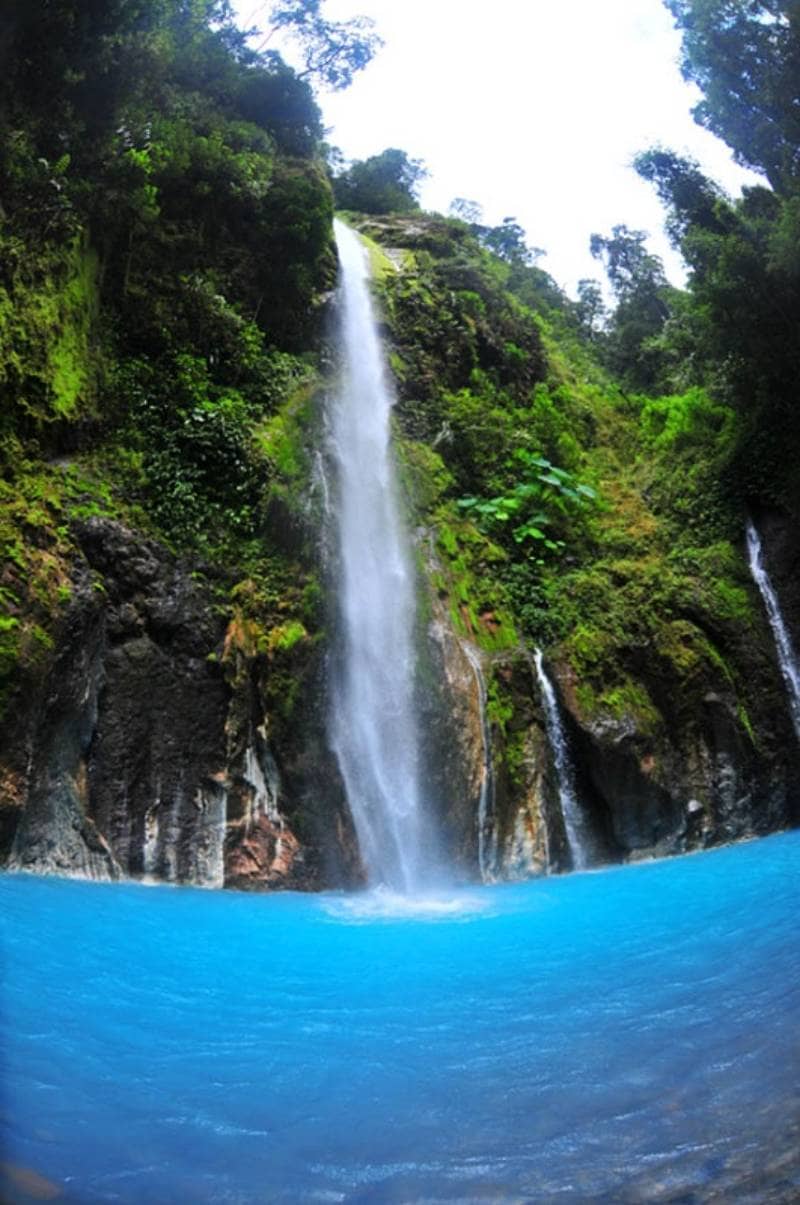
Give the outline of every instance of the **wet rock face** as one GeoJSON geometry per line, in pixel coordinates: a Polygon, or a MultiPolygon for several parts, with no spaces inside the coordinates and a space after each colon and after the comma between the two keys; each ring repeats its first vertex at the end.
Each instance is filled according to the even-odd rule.
{"type": "Polygon", "coordinates": [[[519,651],[493,659],[492,671],[497,699],[506,704],[510,714],[504,732],[498,723],[492,725],[493,745],[497,752],[498,768],[496,780],[497,853],[495,874],[497,878],[518,880],[564,868],[568,864],[566,836],[558,798],[557,784],[535,672],[528,654],[519,651]]]}
{"type": "MultiPolygon", "coordinates": [[[[665,856],[776,830],[792,823],[799,784],[794,744],[789,715],[770,707],[763,715],[751,709],[752,729],[743,726],[735,695],[725,683],[699,693],[689,708],[662,703],[662,722],[652,730],[640,731],[633,718],[585,717],[578,706],[569,668],[560,667],[560,694],[569,724],[578,772],[579,794],[588,809],[599,818],[605,818],[608,860],[633,860],[653,856],[665,856]]],[[[754,698],[775,699],[769,666],[754,660],[754,698]],[[760,692],[758,678],[762,672],[768,682],[760,692]]]]}
{"type": "Polygon", "coordinates": [[[325,658],[317,648],[309,655],[293,661],[290,668],[278,672],[262,663],[241,666],[233,676],[238,685],[231,702],[227,723],[229,780],[225,885],[248,890],[282,887],[302,890],[352,887],[363,884],[364,875],[336,761],[327,746],[325,658]],[[291,673],[295,701],[291,708],[285,707],[285,673],[291,673]]]}
{"type": "Polygon", "coordinates": [[[754,517],[761,536],[765,565],[780,600],[781,610],[796,651],[800,646],[800,532],[796,517],[777,512],[767,512],[754,517]]]}
{"type": "Polygon", "coordinates": [[[224,729],[229,694],[220,667],[207,659],[221,639],[223,627],[187,574],[153,545],[132,538],[115,525],[94,523],[82,533],[82,544],[91,568],[101,573],[106,596],[101,705],[92,741],[89,772],[89,811],[128,874],[213,884],[221,879],[221,856],[198,857],[198,850],[215,846],[207,824],[226,769],[224,729]]]}
{"type": "MultiPolygon", "coordinates": [[[[636,714],[584,714],[570,665],[550,665],[564,722],[577,795],[591,843],[590,865],[665,856],[777,830],[797,821],[800,792],[800,758],[766,626],[746,647],[731,650],[736,663],[748,666],[747,713],[724,666],[710,664],[683,690],[671,670],[653,656],[636,668],[637,677],[656,704],[644,725],[636,714]]],[[[523,650],[497,654],[477,654],[484,678],[491,688],[495,718],[489,727],[494,783],[491,823],[493,849],[488,878],[513,879],[570,868],[570,858],[542,702],[530,655],[523,650]]],[[[440,769],[436,792],[442,804],[445,848],[464,874],[478,878],[477,816],[484,757],[478,685],[461,641],[453,631],[445,608],[434,599],[429,641],[435,651],[434,674],[440,686],[426,723],[429,745],[435,740],[440,769]]]]}
{"type": "Polygon", "coordinates": [[[56,873],[75,872],[90,878],[116,878],[122,871],[104,835],[96,827],[88,810],[88,757],[97,714],[102,665],[103,614],[93,594],[90,575],[85,569],[76,576],[74,600],[66,618],[60,650],[39,697],[27,700],[30,710],[27,717],[18,710],[8,729],[11,756],[6,764],[12,764],[15,748],[25,748],[26,767],[6,775],[6,782],[13,776],[14,792],[6,795],[7,831],[10,837],[9,868],[56,873]]]}
{"type": "MultiPolygon", "coordinates": [[[[227,622],[188,570],[159,546],[108,520],[92,519],[79,532],[84,556],[74,567],[72,595],[48,675],[18,701],[0,730],[0,858],[10,867],[99,878],[129,876],[255,890],[349,887],[363,882],[363,870],[336,763],[327,745],[326,653],[317,644],[280,666],[257,654],[221,663],[227,622]]],[[[646,686],[659,718],[646,729],[632,716],[584,715],[569,665],[549,664],[565,723],[578,798],[587,815],[599,861],[629,860],[690,850],[776,829],[800,820],[800,760],[766,621],[747,648],[733,650],[735,664],[747,665],[747,723],[739,699],[725,674],[707,672],[686,695],[649,658],[631,671],[646,686]]],[[[472,648],[473,664],[442,600],[432,596],[420,698],[427,803],[436,814],[443,861],[466,879],[492,878],[520,878],[570,867],[543,707],[530,655],[521,649],[491,655],[472,648]],[[491,698],[488,729],[492,787],[481,843],[477,817],[488,776],[480,677],[491,698]]],[[[777,582],[795,563],[791,534],[782,528],[765,550],[777,582]]]]}
{"type": "Polygon", "coordinates": [[[53,664],[38,694],[17,711],[0,755],[1,813],[5,818],[7,864],[11,867],[100,878],[131,876],[212,886],[228,885],[255,889],[318,886],[326,856],[334,863],[341,834],[333,824],[310,826],[307,841],[300,841],[286,815],[303,811],[291,794],[309,789],[288,750],[289,793],[269,747],[259,666],[246,664],[231,684],[218,661],[227,622],[184,567],[162,548],[109,520],[91,519],[79,531],[84,560],[75,565],[73,594],[53,664]]]}
{"type": "Polygon", "coordinates": [[[427,645],[428,675],[436,687],[429,692],[421,723],[426,765],[432,767],[428,777],[429,799],[439,812],[442,849],[447,863],[468,879],[524,879],[567,865],[566,842],[544,722],[530,663],[525,653],[486,654],[456,635],[443,602],[433,595],[427,645]],[[511,717],[505,730],[498,722],[484,722],[482,697],[490,684],[511,717]],[[483,806],[487,817],[479,834],[481,795],[489,787],[483,806]]]}
{"type": "Polygon", "coordinates": [[[476,676],[461,644],[447,621],[443,608],[435,604],[435,614],[428,631],[426,676],[433,687],[422,692],[420,729],[426,788],[426,803],[438,813],[442,856],[467,879],[479,878],[479,842],[477,822],[481,789],[486,769],[479,692],[476,676]]]}

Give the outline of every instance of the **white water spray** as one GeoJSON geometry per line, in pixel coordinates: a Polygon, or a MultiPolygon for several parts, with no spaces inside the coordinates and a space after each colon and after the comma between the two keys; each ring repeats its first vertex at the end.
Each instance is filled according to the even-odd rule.
{"type": "Polygon", "coordinates": [[[495,878],[497,857],[497,836],[494,812],[494,780],[491,745],[491,735],[486,713],[487,693],[479,656],[470,644],[463,642],[461,646],[473,671],[478,693],[478,704],[480,709],[483,753],[483,767],[480,789],[477,822],[479,872],[483,883],[493,882],[495,878]]]}
{"type": "Polygon", "coordinates": [[[590,863],[589,841],[585,823],[575,791],[572,767],[559,707],[552,684],[544,668],[541,650],[536,648],[534,658],[536,671],[544,703],[547,731],[555,765],[559,800],[573,869],[578,870],[585,869],[590,863]]]}
{"type": "Polygon", "coordinates": [[[787,689],[791,718],[800,741],[800,675],[797,658],[781,612],[777,596],[763,564],[761,543],[759,534],[752,520],[747,518],[746,535],[750,570],[763,599],[775,640],[779,664],[787,689]]]}
{"type": "Polygon", "coordinates": [[[338,553],[339,644],[333,676],[330,721],[331,745],[338,759],[369,882],[403,892],[418,890],[425,880],[424,830],[419,783],[419,747],[414,701],[415,665],[413,630],[415,615],[414,578],[405,534],[401,525],[390,446],[390,416],[393,400],[387,381],[368,285],[368,271],[364,248],[356,234],[337,221],[335,226],[341,269],[341,312],[342,382],[330,404],[330,435],[336,471],[337,499],[333,507],[338,553]]]}

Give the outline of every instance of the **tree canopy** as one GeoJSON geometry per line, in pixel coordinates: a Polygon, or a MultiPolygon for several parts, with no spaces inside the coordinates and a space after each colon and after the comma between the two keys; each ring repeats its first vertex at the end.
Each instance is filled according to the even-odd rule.
{"type": "Polygon", "coordinates": [[[338,207],[368,213],[406,213],[418,208],[417,194],[420,184],[428,174],[421,160],[411,158],[405,151],[395,148],[388,148],[379,154],[353,163],[333,180],[334,195],[338,207]]]}
{"type": "MultiPolygon", "coordinates": [[[[591,236],[590,249],[593,256],[603,262],[617,305],[609,320],[603,345],[604,356],[609,367],[631,389],[654,392],[661,386],[662,358],[656,342],[670,314],[670,289],[661,260],[646,249],[646,232],[617,224],[609,237],[596,233],[591,236]]],[[[591,289],[587,291],[585,281],[580,312],[586,314],[589,303],[596,310],[598,298],[591,289]]]]}
{"type": "Polygon", "coordinates": [[[764,173],[775,190],[797,185],[800,175],[800,5],[790,0],[665,0],[683,37],[681,66],[685,78],[699,85],[704,95],[693,111],[697,121],[729,144],[739,163],[764,173]]]}
{"type": "Polygon", "coordinates": [[[321,12],[323,0],[280,0],[270,11],[271,28],[265,42],[277,31],[282,31],[299,46],[305,67],[300,73],[300,78],[310,78],[331,90],[338,91],[349,86],[355,74],[367,66],[382,43],[371,19],[361,16],[339,22],[327,20],[321,12]]]}
{"type": "Polygon", "coordinates": [[[666,231],[690,268],[688,293],[668,297],[671,313],[656,341],[663,355],[708,388],[716,398],[735,408],[741,417],[740,438],[729,466],[732,479],[747,498],[786,502],[797,494],[795,464],[800,451],[800,166],[800,5],[772,0],[664,0],[682,33],[683,76],[699,85],[704,95],[693,111],[698,122],[725,140],[739,162],[764,174],[770,186],[746,187],[740,199],[732,199],[691,160],[661,146],[638,155],[635,170],[655,187],[667,210],[666,231]]]}

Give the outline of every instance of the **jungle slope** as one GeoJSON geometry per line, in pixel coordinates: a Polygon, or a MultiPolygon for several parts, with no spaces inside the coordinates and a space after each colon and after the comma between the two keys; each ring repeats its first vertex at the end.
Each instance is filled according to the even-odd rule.
{"type": "MultiPolygon", "coordinates": [[[[544,648],[568,719],[579,792],[589,815],[597,858],[629,858],[693,848],[779,827],[797,817],[798,783],[796,743],[771,635],[744,556],[746,497],[729,471],[741,427],[736,413],[696,386],[679,395],[653,398],[624,392],[601,369],[569,303],[554,296],[551,282],[535,268],[523,270],[488,254],[464,223],[419,216],[362,218],[357,224],[389,253],[377,253],[385,318],[393,348],[391,363],[398,386],[398,423],[413,521],[423,527],[433,551],[426,559],[436,607],[444,604],[453,630],[483,652],[498,785],[497,818],[499,848],[497,874],[527,873],[540,863],[546,841],[537,830],[549,826],[551,863],[566,863],[552,781],[541,770],[543,716],[530,654],[544,648]],[[523,290],[536,313],[518,301],[523,290]]],[[[782,587],[791,582],[799,554],[786,516],[774,509],[760,514],[772,552],[770,566],[782,587]]],[[[796,597],[783,590],[791,622],[797,623],[796,597]]]]}
{"type": "Polygon", "coordinates": [[[330,778],[321,725],[321,591],[306,549],[306,429],[313,419],[326,300],[335,281],[331,189],[318,153],[322,126],[310,88],[274,54],[254,56],[231,24],[209,23],[217,6],[175,4],[119,7],[99,17],[78,6],[15,5],[4,17],[0,234],[0,468],[2,559],[0,637],[1,779],[0,852],[14,866],[105,875],[133,874],[220,884],[316,883],[326,875],[326,845],[336,844],[340,875],[355,859],[343,802],[328,790],[323,813],[314,777],[330,778]],[[281,748],[280,781],[267,741],[281,748]]]}
{"type": "MultiPolygon", "coordinates": [[[[99,26],[65,3],[63,29],[41,29],[47,5],[18,5],[0,98],[3,191],[0,212],[0,603],[0,857],[11,867],[108,877],[123,875],[259,889],[356,884],[362,873],[338,770],[326,744],[326,633],[331,623],[321,537],[326,454],[321,419],[323,382],[332,365],[328,305],[335,280],[331,185],[321,159],[320,116],[308,87],[276,56],[252,57],[237,31],[179,2],[116,10],[99,26]]],[[[533,652],[542,647],[561,700],[597,860],[616,860],[703,846],[794,822],[799,798],[796,745],[769,629],[743,557],[744,510],[755,505],[790,625],[800,635],[795,508],[789,494],[747,493],[730,470],[742,441],[742,414],[696,386],[658,398],[639,394],[601,368],[597,342],[545,274],[517,263],[501,227],[493,255],[467,223],[420,214],[406,192],[403,216],[351,216],[370,238],[397,397],[397,435],[406,502],[419,553],[422,712],[429,791],[451,862],[463,876],[494,875],[526,875],[570,865],[533,652]],[[484,832],[476,823],[487,772],[478,678],[470,654],[485,678],[494,791],[484,832]]]]}

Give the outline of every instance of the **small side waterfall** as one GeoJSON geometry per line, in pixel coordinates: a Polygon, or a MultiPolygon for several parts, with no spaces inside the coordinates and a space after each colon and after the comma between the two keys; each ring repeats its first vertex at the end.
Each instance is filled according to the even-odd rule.
{"type": "Polygon", "coordinates": [[[419,745],[414,700],[416,666],[414,645],[415,593],[412,565],[400,517],[390,445],[390,416],[393,400],[388,384],[368,286],[367,256],[357,235],[338,221],[335,229],[341,267],[340,295],[342,372],[341,385],[330,398],[329,427],[336,477],[332,514],[338,551],[335,586],[339,612],[338,645],[335,650],[330,715],[330,739],[340,767],[369,882],[405,892],[424,886],[426,864],[424,828],[419,781],[419,745]]]}
{"type": "Polygon", "coordinates": [[[749,564],[752,576],[760,591],[774,636],[780,669],[787,688],[790,712],[797,736],[800,741],[800,667],[788,631],[785,625],[776,594],[763,563],[760,537],[753,521],[748,518],[746,526],[746,534],[749,564]]]}
{"type": "Polygon", "coordinates": [[[558,704],[552,684],[544,668],[541,650],[536,648],[534,658],[537,676],[545,707],[546,725],[556,771],[558,793],[572,865],[575,870],[585,869],[590,863],[590,847],[585,821],[576,796],[572,766],[558,704]]]}
{"type": "Polygon", "coordinates": [[[494,783],[491,742],[491,735],[486,713],[487,693],[480,660],[474,648],[466,642],[462,642],[461,646],[473,671],[477,687],[480,712],[484,762],[481,782],[477,817],[478,857],[479,872],[484,883],[495,881],[497,858],[497,836],[495,812],[494,783]]]}

